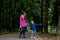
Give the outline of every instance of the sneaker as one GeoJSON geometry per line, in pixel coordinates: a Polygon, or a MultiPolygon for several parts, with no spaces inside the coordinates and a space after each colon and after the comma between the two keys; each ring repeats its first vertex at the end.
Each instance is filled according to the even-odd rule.
{"type": "Polygon", "coordinates": [[[31,39],[33,38],[32,36],[31,39]]]}
{"type": "Polygon", "coordinates": [[[34,38],[35,40],[35,37],[34,38]]]}

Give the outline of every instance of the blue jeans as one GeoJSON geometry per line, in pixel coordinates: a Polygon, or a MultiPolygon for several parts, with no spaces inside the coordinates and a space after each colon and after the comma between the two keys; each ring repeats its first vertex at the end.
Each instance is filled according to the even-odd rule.
{"type": "Polygon", "coordinates": [[[20,37],[23,33],[23,37],[25,37],[26,27],[23,27],[21,28],[20,37]]]}
{"type": "Polygon", "coordinates": [[[31,37],[37,36],[36,35],[36,30],[34,31],[32,31],[31,37]]]}

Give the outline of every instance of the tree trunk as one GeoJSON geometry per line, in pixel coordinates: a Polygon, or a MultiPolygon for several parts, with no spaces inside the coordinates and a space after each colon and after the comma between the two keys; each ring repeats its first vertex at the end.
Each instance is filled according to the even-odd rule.
{"type": "MultiPolygon", "coordinates": [[[[1,22],[1,18],[2,6],[2,0],[0,0],[0,24],[1,22]]],[[[0,33],[1,31],[1,23],[0,25],[0,33]]]]}
{"type": "Polygon", "coordinates": [[[41,2],[41,22],[42,26],[40,26],[40,30],[42,34],[43,32],[43,0],[41,2]]]}
{"type": "Polygon", "coordinates": [[[45,24],[44,29],[44,33],[48,33],[48,2],[50,1],[46,0],[45,9],[45,22],[44,26],[45,24]]]}
{"type": "Polygon", "coordinates": [[[13,22],[11,20],[12,16],[11,18],[12,10],[12,2],[13,1],[9,0],[9,32],[12,32],[12,27],[11,23],[13,22]]]}
{"type": "Polygon", "coordinates": [[[57,0],[57,7],[58,19],[58,26],[57,31],[59,37],[60,35],[60,0],[57,0]]]}
{"type": "MultiPolygon", "coordinates": [[[[57,31],[59,36],[60,35],[60,14],[59,14],[59,16],[58,16],[58,30],[57,31]]],[[[60,13],[60,12],[59,12],[60,13]]]]}

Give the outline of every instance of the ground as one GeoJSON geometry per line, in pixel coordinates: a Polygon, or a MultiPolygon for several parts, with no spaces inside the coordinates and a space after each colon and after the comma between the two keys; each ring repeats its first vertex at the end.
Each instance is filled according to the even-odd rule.
{"type": "Polygon", "coordinates": [[[30,37],[30,33],[27,33],[26,36],[26,38],[19,38],[19,34],[12,34],[0,35],[0,40],[40,40],[36,37],[35,39],[31,39],[30,37]]]}
{"type": "Polygon", "coordinates": [[[12,33],[14,34],[10,34],[0,35],[0,40],[60,40],[59,37],[60,39],[60,35],[58,38],[56,35],[52,36],[46,34],[42,34],[36,35],[36,38],[35,39],[31,39],[30,37],[31,33],[26,33],[26,38],[19,38],[19,33],[12,33]]]}

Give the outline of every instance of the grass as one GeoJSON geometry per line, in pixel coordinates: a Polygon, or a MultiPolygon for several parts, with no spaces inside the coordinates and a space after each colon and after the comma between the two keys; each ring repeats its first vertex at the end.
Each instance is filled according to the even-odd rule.
{"type": "Polygon", "coordinates": [[[51,33],[51,30],[48,30],[49,34],[56,34],[58,33],[54,30],[53,29],[51,33]]]}
{"type": "Polygon", "coordinates": [[[0,34],[0,35],[11,34],[15,34],[19,32],[3,32],[1,33],[0,34]]]}

